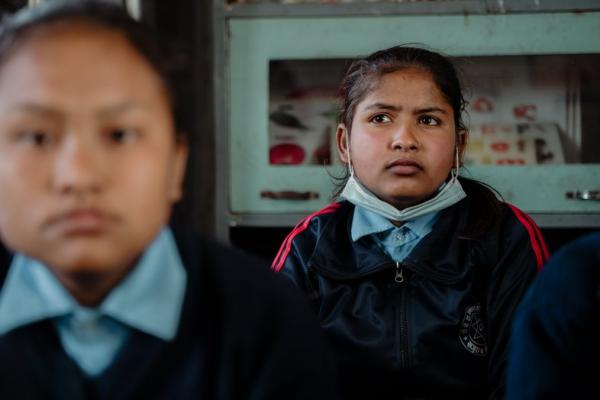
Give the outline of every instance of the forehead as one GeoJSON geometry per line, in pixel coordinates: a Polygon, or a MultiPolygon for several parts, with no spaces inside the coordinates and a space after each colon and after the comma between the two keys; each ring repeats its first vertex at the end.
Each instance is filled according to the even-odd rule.
{"type": "Polygon", "coordinates": [[[382,102],[388,101],[393,102],[401,101],[411,103],[421,103],[433,105],[440,107],[451,107],[435,81],[433,75],[429,72],[421,68],[411,66],[387,73],[374,78],[361,103],[382,102]]]}
{"type": "Polygon", "coordinates": [[[11,98],[53,95],[77,95],[78,98],[91,100],[96,96],[116,90],[144,96],[164,96],[165,92],[160,76],[149,63],[120,32],[89,23],[77,22],[68,24],[66,22],[36,28],[20,39],[14,48],[0,66],[0,97],[9,93],[11,98]]]}

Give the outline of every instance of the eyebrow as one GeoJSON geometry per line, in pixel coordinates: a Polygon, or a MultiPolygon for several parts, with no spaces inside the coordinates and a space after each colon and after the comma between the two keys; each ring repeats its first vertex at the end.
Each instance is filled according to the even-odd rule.
{"type": "Polygon", "coordinates": [[[418,114],[429,113],[433,113],[438,112],[443,114],[447,114],[449,113],[445,110],[441,108],[437,107],[425,107],[427,108],[417,109],[416,112],[418,114]]]}
{"type": "MultiPolygon", "coordinates": [[[[401,111],[403,107],[390,104],[382,103],[374,103],[364,108],[367,110],[380,110],[401,111]]],[[[413,114],[433,113],[438,112],[444,114],[448,114],[447,111],[439,107],[431,106],[433,107],[427,107],[416,109],[413,114]]]]}
{"type": "Polygon", "coordinates": [[[15,105],[13,108],[17,110],[39,115],[47,118],[58,119],[63,117],[63,113],[59,110],[50,106],[30,102],[26,102],[15,105]]]}
{"type": "MultiPolygon", "coordinates": [[[[31,102],[25,102],[14,106],[14,109],[34,114],[53,119],[59,119],[64,117],[64,113],[59,109],[47,105],[31,102]]],[[[140,103],[127,102],[123,102],[104,108],[97,112],[97,115],[101,118],[106,118],[132,110],[144,110],[148,108],[145,105],[140,103]]]]}
{"type": "Polygon", "coordinates": [[[98,114],[101,118],[108,118],[117,114],[120,114],[129,111],[143,110],[147,110],[148,108],[147,106],[141,103],[129,102],[123,102],[112,106],[110,106],[99,111],[98,114]]]}
{"type": "Polygon", "coordinates": [[[369,110],[380,109],[396,111],[400,111],[402,107],[396,106],[390,104],[382,103],[374,103],[364,108],[366,109],[364,110],[369,110]]]}

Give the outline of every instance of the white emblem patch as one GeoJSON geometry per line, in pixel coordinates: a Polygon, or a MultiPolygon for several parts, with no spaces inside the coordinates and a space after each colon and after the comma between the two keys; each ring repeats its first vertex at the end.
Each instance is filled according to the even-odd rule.
{"type": "Polygon", "coordinates": [[[465,314],[462,320],[459,332],[459,337],[461,342],[466,349],[474,355],[483,356],[487,354],[486,326],[481,317],[481,304],[477,304],[466,308],[465,314]]]}

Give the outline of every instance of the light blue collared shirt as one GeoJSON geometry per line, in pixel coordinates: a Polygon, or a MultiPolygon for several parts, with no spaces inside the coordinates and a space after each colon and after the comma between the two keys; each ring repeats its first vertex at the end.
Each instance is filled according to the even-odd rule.
{"type": "Polygon", "coordinates": [[[405,222],[398,227],[391,223],[388,219],[362,207],[356,206],[354,212],[351,230],[351,237],[353,241],[357,241],[363,237],[370,235],[381,249],[395,262],[402,262],[410,253],[414,249],[421,239],[431,232],[433,226],[437,219],[439,212],[433,212],[417,217],[405,222]]]}
{"type": "Polygon", "coordinates": [[[134,268],[108,295],[97,308],[81,307],[46,266],[22,254],[15,254],[0,295],[0,335],[20,327],[45,319],[52,319],[58,331],[61,342],[67,354],[89,375],[98,375],[108,367],[132,330],[136,329],[166,341],[172,340],[176,335],[185,293],[187,277],[171,230],[165,227],[150,245],[134,268]]]}

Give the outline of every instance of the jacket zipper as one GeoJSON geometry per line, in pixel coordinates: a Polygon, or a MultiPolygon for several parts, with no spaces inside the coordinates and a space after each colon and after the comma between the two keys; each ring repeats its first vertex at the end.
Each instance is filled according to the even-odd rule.
{"type": "Polygon", "coordinates": [[[397,353],[398,361],[402,369],[408,367],[408,326],[406,314],[406,290],[404,286],[406,279],[404,275],[404,269],[402,263],[396,261],[396,266],[394,278],[395,285],[400,292],[399,294],[400,300],[400,304],[396,306],[396,320],[397,324],[396,335],[396,340],[399,351],[397,353]]]}
{"type": "Polygon", "coordinates": [[[394,281],[398,284],[400,284],[404,282],[403,270],[402,265],[398,262],[396,262],[396,267],[394,281]]]}
{"type": "MultiPolygon", "coordinates": [[[[397,346],[396,358],[402,369],[409,366],[408,337],[408,326],[406,314],[407,300],[406,290],[404,287],[408,277],[407,273],[411,272],[411,265],[395,261],[395,267],[392,288],[399,299],[399,303],[394,301],[395,327],[395,339],[397,346]]],[[[383,263],[365,273],[353,276],[350,278],[336,274],[334,274],[329,271],[319,268],[313,264],[307,266],[318,274],[331,279],[344,280],[352,280],[362,278],[377,273],[394,265],[391,263],[383,263]]]]}

